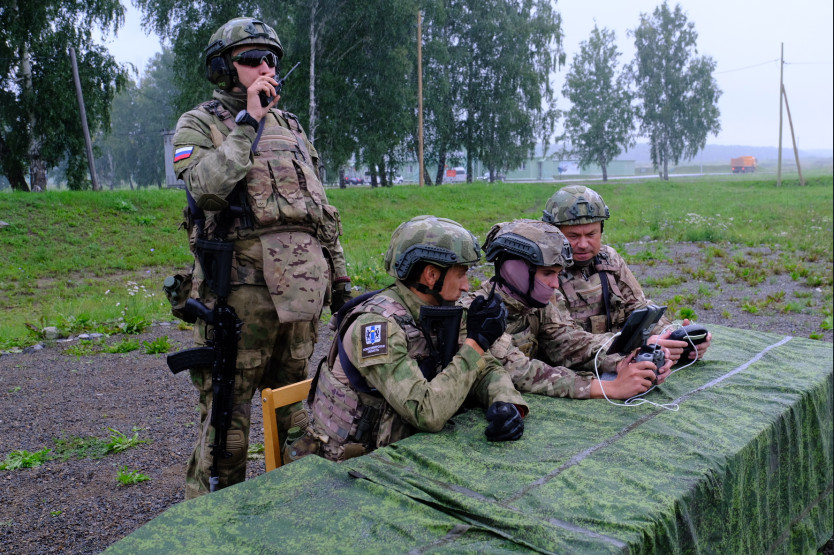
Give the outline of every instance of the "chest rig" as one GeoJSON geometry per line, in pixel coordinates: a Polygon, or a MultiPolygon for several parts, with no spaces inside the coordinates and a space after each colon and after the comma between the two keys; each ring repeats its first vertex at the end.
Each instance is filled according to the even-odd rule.
{"type": "Polygon", "coordinates": [[[591,265],[571,268],[559,274],[560,288],[564,296],[572,318],[587,331],[593,333],[606,333],[624,321],[624,299],[615,277],[617,267],[612,264],[607,253],[603,251],[595,256],[591,265]]]}
{"type": "MultiPolygon", "coordinates": [[[[258,132],[257,146],[253,153],[254,164],[239,186],[245,190],[245,196],[254,224],[250,230],[238,219],[229,229],[228,240],[242,239],[276,231],[304,231],[316,236],[322,242],[333,242],[341,231],[337,209],[328,204],[324,188],[318,177],[316,168],[317,160],[312,157],[306,145],[306,139],[296,116],[288,112],[273,109],[268,112],[258,132]]],[[[218,148],[225,138],[236,126],[232,114],[217,99],[201,104],[198,108],[209,128],[213,144],[218,148]]]]}
{"type": "Polygon", "coordinates": [[[374,291],[357,298],[344,307],[344,317],[339,320],[338,329],[327,358],[320,363],[308,401],[312,408],[315,432],[319,436],[326,436],[327,440],[321,447],[323,455],[332,460],[345,460],[412,435],[415,430],[400,417],[378,392],[369,385],[345,355],[342,343],[348,328],[362,314],[371,313],[395,320],[406,336],[408,356],[417,361],[424,375],[437,371],[436,362],[431,359],[428,342],[406,307],[383,291],[374,291]],[[350,383],[346,385],[332,374],[337,362],[350,383]]]}

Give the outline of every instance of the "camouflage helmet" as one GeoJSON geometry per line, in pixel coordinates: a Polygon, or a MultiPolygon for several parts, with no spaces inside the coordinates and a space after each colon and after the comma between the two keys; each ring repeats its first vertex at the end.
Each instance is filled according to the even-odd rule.
{"type": "Polygon", "coordinates": [[[231,61],[231,51],[238,46],[250,44],[264,47],[274,52],[280,60],[283,56],[283,48],[276,33],[273,28],[257,19],[249,17],[239,17],[231,20],[224,24],[213,33],[205,50],[206,76],[209,81],[228,91],[236,84],[237,76],[231,61]]]}
{"type": "Polygon", "coordinates": [[[407,280],[417,262],[426,262],[445,269],[455,265],[472,265],[480,260],[480,246],[475,236],[469,231],[453,220],[426,215],[422,215],[400,224],[394,232],[384,259],[384,267],[388,274],[403,281],[407,280]]]}
{"type": "Polygon", "coordinates": [[[499,258],[520,258],[535,266],[542,266],[546,267],[555,266],[568,267],[573,264],[572,252],[570,244],[562,233],[557,227],[543,221],[528,219],[522,219],[509,222],[496,224],[487,235],[484,246],[487,261],[492,262],[499,258]]]}
{"type": "Polygon", "coordinates": [[[593,190],[584,186],[574,185],[561,188],[547,201],[542,220],[553,225],[578,225],[591,223],[608,219],[610,215],[608,208],[599,194],[593,190]]]}

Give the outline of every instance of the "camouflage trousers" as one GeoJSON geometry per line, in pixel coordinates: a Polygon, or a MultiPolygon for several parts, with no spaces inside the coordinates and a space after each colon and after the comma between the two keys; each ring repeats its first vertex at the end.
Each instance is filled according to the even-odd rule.
{"type": "MultiPolygon", "coordinates": [[[[251,415],[252,398],[256,390],[281,387],[307,378],[307,363],[313,352],[318,320],[281,324],[266,286],[244,285],[233,288],[228,301],[244,324],[238,345],[237,372],[235,379],[233,409],[230,429],[227,434],[227,449],[231,457],[221,458],[218,465],[219,475],[219,489],[245,480],[251,415]]],[[[192,382],[199,391],[200,426],[198,441],[188,462],[186,477],[186,500],[209,492],[210,468],[212,464],[211,446],[214,441],[215,431],[210,423],[212,396],[211,367],[190,370],[192,382]]],[[[283,443],[293,413],[304,407],[300,403],[277,410],[279,438],[283,443]]],[[[205,344],[206,327],[199,319],[195,326],[195,339],[198,344],[205,344]]]]}

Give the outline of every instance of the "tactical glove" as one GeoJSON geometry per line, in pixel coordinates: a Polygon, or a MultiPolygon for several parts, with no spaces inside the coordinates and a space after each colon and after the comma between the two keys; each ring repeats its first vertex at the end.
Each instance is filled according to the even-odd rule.
{"type": "Polygon", "coordinates": [[[488,409],[486,413],[488,424],[485,434],[489,441],[515,441],[522,437],[524,429],[524,424],[523,419],[518,409],[514,404],[499,401],[492,404],[488,409]]]}
{"type": "Polygon", "coordinates": [[[488,298],[481,296],[475,298],[468,309],[467,318],[467,339],[474,339],[485,352],[504,332],[506,327],[507,310],[499,293],[494,293],[488,298]]]}
{"type": "Polygon", "coordinates": [[[330,307],[331,313],[335,314],[343,305],[351,299],[350,281],[333,284],[331,292],[331,298],[330,307]]]}

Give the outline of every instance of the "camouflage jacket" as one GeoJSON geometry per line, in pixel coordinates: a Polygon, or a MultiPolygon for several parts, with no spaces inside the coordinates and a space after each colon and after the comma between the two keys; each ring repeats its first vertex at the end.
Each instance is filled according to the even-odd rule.
{"type": "MultiPolygon", "coordinates": [[[[591,334],[576,326],[570,316],[558,291],[545,308],[528,308],[501,287],[501,293],[508,311],[507,328],[504,335],[493,344],[490,351],[504,366],[519,391],[541,394],[555,397],[590,398],[590,377],[593,373],[595,355],[610,337],[591,334]]],[[[618,355],[607,355],[603,352],[599,358],[599,372],[616,372],[616,366],[623,357],[618,355]]],[[[461,302],[466,306],[478,295],[488,296],[492,282],[484,282],[479,290],[464,297],[461,302]]]]}
{"type": "MultiPolygon", "coordinates": [[[[449,364],[430,380],[425,378],[419,367],[419,360],[430,355],[427,342],[417,324],[423,302],[401,282],[397,283],[357,306],[345,319],[344,353],[374,392],[364,394],[351,384],[338,358],[330,357],[332,365],[322,364],[312,405],[314,435],[324,442],[319,453],[331,460],[345,460],[407,437],[418,431],[438,432],[460,408],[468,398],[484,408],[497,401],[510,402],[523,407],[527,406],[498,361],[487,353],[483,355],[464,343],[449,364]],[[374,407],[371,431],[361,443],[356,440],[357,430],[367,407],[374,407]]],[[[466,331],[462,324],[460,337],[465,338],[466,331]]]]}
{"type": "MultiPolygon", "coordinates": [[[[576,264],[563,270],[559,275],[560,287],[567,307],[574,320],[587,331],[596,334],[619,331],[633,310],[647,306],[651,301],[645,297],[641,287],[623,259],[611,246],[603,245],[599,253],[592,264],[583,266],[576,264]],[[611,322],[611,329],[607,330],[606,315],[600,278],[601,274],[607,276],[609,287],[609,303],[611,322]]],[[[671,322],[663,317],[655,329],[656,333],[671,322]]]]}
{"type": "MultiPolygon", "coordinates": [[[[346,277],[346,263],[340,242],[341,226],[338,210],[329,204],[317,171],[318,154],[293,115],[276,109],[269,110],[256,152],[250,151],[257,132],[249,125],[235,125],[234,115],[245,107],[245,96],[216,91],[212,100],[180,116],[173,141],[175,173],[183,180],[197,204],[205,194],[227,199],[238,183],[245,183],[246,201],[252,213],[253,227],[247,230],[237,218],[228,231],[227,238],[236,241],[231,283],[266,285],[269,289],[282,322],[303,321],[317,318],[330,290],[330,282],[346,277]]],[[[203,297],[201,267],[196,262],[192,296],[203,297]]],[[[216,228],[217,213],[206,211],[205,233],[211,237],[216,228]]],[[[190,238],[192,251],[198,230],[193,227],[190,238]]]]}

